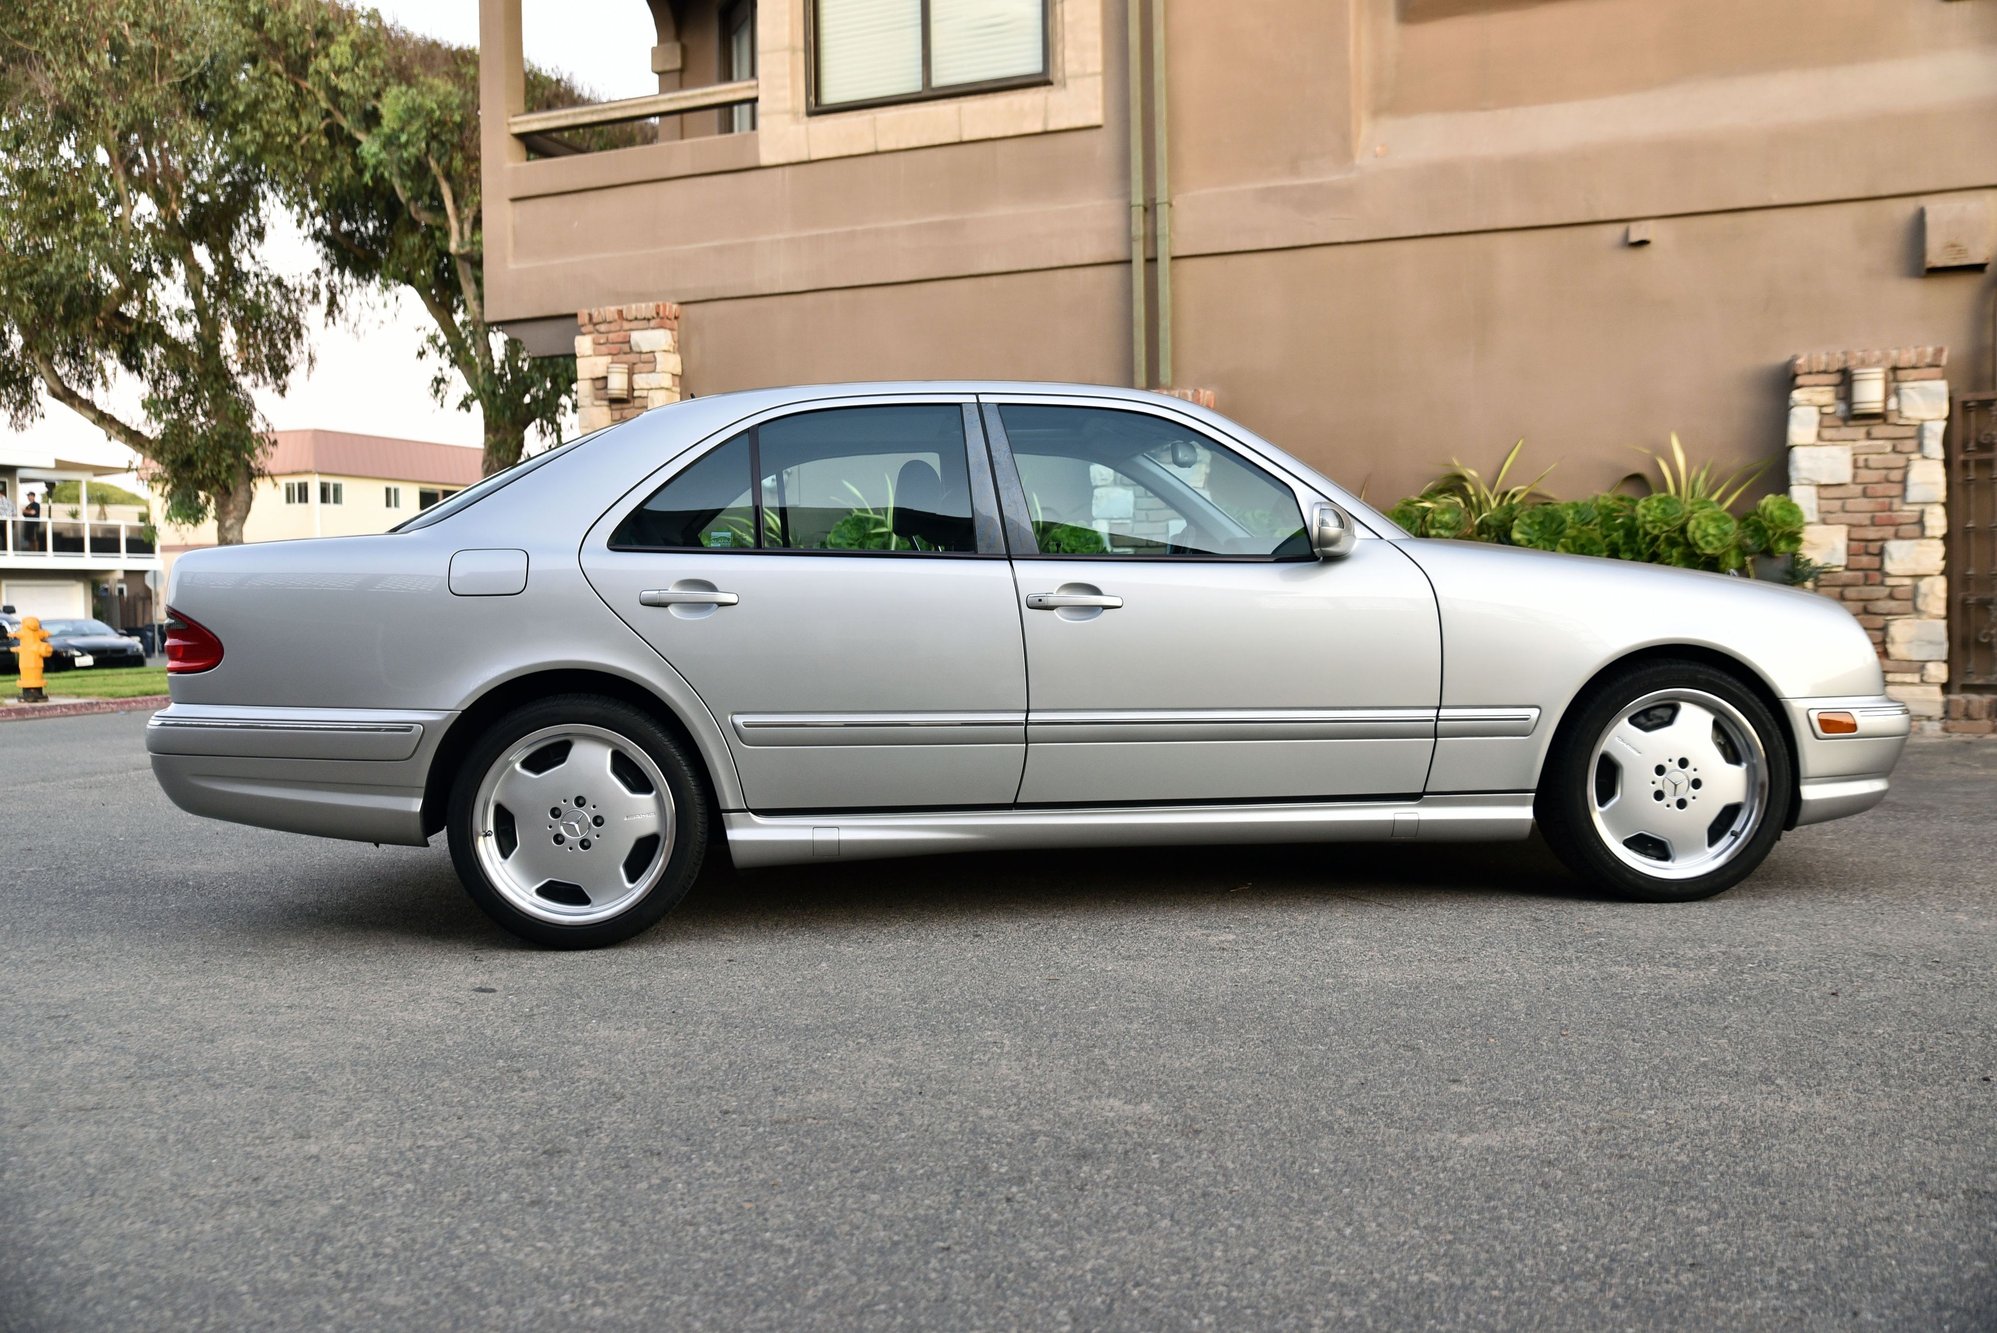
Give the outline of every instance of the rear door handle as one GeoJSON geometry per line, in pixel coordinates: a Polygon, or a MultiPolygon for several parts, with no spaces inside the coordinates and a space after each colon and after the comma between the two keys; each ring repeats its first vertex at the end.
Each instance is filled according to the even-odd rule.
{"type": "Polygon", "coordinates": [[[697,605],[713,606],[733,606],[738,604],[738,595],[731,592],[708,590],[678,589],[642,590],[639,599],[641,604],[647,606],[697,605]]]}
{"type": "Polygon", "coordinates": [[[1124,604],[1121,597],[1097,594],[1047,593],[1028,594],[1025,600],[1027,608],[1035,610],[1058,610],[1066,608],[1118,609],[1124,604]]]}

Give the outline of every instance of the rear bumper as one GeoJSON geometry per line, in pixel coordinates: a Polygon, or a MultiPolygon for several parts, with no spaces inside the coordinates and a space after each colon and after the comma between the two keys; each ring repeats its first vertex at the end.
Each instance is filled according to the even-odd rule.
{"type": "Polygon", "coordinates": [[[1799,798],[1794,826],[1816,823],[1860,813],[1880,803],[1888,793],[1890,776],[1911,734],[1912,720],[1907,706],[1886,696],[1791,699],[1783,701],[1797,744],[1799,798]],[[1847,712],[1854,716],[1859,730],[1849,735],[1823,735],[1817,717],[1827,711],[1847,712]]]}
{"type": "Polygon", "coordinates": [[[177,807],[205,817],[316,836],[405,845],[425,845],[422,810],[430,759],[455,713],[379,710],[243,708],[175,704],[155,715],[147,726],[147,745],[156,779],[177,807]]]}

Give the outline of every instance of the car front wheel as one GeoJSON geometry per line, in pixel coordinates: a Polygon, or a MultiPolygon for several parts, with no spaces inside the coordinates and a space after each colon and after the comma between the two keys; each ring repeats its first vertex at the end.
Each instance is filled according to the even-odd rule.
{"type": "Polygon", "coordinates": [[[687,755],[655,720],[624,702],[593,695],[556,696],[513,710],[487,731],[466,756],[452,792],[447,825],[453,861],[472,899],[499,924],[529,942],[560,948],[590,948],[615,943],[649,928],[684,897],[700,867],[706,843],[706,801],[687,755]]]}
{"type": "Polygon", "coordinates": [[[1768,706],[1736,678],[1703,662],[1671,661],[1642,665],[1609,679],[1578,700],[1547,761],[1535,809],[1548,844],[1569,868],[1584,879],[1619,896],[1646,901],[1689,901],[1717,894],[1750,875],[1780,839],[1794,782],[1793,761],[1784,732],[1768,706]]]}

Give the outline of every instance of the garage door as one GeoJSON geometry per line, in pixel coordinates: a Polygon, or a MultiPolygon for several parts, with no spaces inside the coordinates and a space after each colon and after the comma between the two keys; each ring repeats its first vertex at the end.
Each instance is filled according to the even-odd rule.
{"type": "Polygon", "coordinates": [[[23,616],[34,615],[43,619],[58,618],[84,618],[88,616],[87,585],[79,579],[32,581],[9,578],[0,587],[0,601],[13,605],[17,613],[23,616]]]}

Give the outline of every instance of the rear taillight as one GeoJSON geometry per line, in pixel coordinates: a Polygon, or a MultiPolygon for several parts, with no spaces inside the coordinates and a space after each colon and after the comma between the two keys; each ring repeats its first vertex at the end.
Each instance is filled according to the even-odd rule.
{"type": "Polygon", "coordinates": [[[167,613],[165,651],[168,674],[187,674],[210,670],[221,663],[224,651],[221,641],[208,629],[169,607],[167,613]]]}

